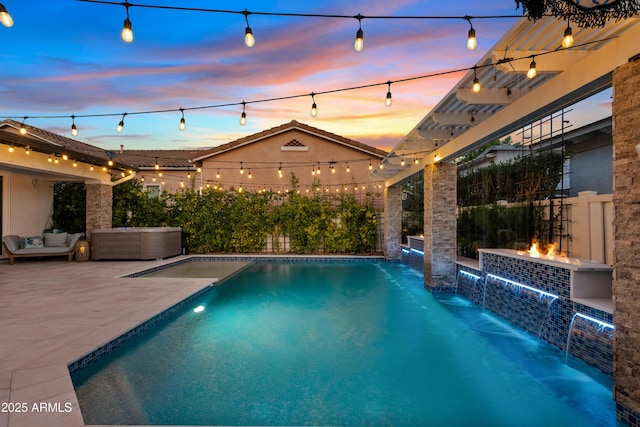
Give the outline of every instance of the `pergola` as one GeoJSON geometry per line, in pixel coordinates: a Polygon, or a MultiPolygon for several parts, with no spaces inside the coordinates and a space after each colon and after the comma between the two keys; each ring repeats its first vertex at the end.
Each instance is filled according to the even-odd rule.
{"type": "Polygon", "coordinates": [[[640,39],[640,20],[636,18],[607,23],[603,28],[573,28],[575,45],[568,49],[562,48],[561,43],[567,23],[552,17],[545,17],[535,22],[523,17],[477,62],[475,72],[471,69],[443,98],[393,149],[383,161],[384,168],[374,170],[375,175],[386,180],[387,187],[400,183],[415,172],[415,168],[403,167],[400,161],[418,159],[420,168],[438,161],[446,162],[485,143],[509,134],[610,87],[613,70],[640,53],[637,46],[640,39]],[[537,73],[535,78],[529,79],[526,75],[532,60],[535,60],[537,73]],[[476,75],[482,88],[477,94],[471,88],[476,75]],[[437,150],[438,158],[433,157],[437,150]]]}

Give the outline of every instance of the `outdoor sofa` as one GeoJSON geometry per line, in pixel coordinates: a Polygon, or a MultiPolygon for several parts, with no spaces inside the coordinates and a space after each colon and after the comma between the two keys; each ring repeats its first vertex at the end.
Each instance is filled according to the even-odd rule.
{"type": "Polygon", "coordinates": [[[45,233],[41,236],[35,236],[23,237],[16,235],[7,235],[3,237],[2,242],[8,256],[10,264],[14,264],[15,258],[22,257],[66,256],[68,257],[68,261],[72,261],[74,254],[77,241],[82,237],[84,237],[84,233],[77,233],[73,234],[61,232],[63,233],[45,233]]]}

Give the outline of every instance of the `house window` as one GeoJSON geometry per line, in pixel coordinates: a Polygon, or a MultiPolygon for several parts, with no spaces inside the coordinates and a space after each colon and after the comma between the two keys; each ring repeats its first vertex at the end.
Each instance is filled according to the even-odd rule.
{"type": "Polygon", "coordinates": [[[160,186],[158,185],[147,185],[146,184],[145,189],[149,197],[156,198],[160,196],[160,186]]]}

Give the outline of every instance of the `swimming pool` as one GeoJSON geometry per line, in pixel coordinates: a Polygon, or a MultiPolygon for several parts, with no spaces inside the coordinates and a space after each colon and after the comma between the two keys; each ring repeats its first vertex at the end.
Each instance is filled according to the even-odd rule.
{"type": "Polygon", "coordinates": [[[308,425],[561,426],[616,426],[610,379],[581,363],[564,364],[564,353],[455,296],[434,296],[423,289],[421,275],[402,265],[381,262],[335,263],[255,263],[126,344],[71,376],[86,424],[245,425],[308,425]]]}

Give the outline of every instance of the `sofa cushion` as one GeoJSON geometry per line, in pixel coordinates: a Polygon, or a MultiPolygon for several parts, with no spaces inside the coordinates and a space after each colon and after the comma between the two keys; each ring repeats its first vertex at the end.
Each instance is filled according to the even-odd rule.
{"type": "Polygon", "coordinates": [[[45,247],[44,246],[44,241],[42,236],[33,236],[29,237],[25,237],[24,240],[24,249],[41,248],[45,247]]]}
{"type": "Polygon", "coordinates": [[[13,253],[16,255],[32,255],[36,256],[40,254],[64,254],[69,252],[69,249],[65,247],[43,247],[39,248],[23,249],[19,249],[13,253]]]}
{"type": "Polygon", "coordinates": [[[67,232],[61,233],[44,233],[44,247],[67,247],[67,232]]]}
{"type": "Polygon", "coordinates": [[[14,235],[7,235],[3,237],[3,241],[8,251],[13,253],[19,249],[22,249],[24,246],[24,238],[23,240],[20,236],[14,235]]]}

